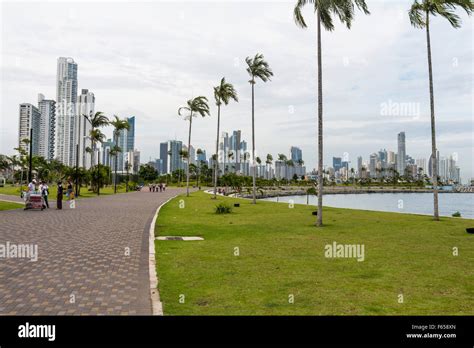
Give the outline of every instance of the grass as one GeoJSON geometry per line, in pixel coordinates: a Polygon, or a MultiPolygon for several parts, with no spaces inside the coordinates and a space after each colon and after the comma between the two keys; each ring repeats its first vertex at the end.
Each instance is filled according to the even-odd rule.
{"type": "Polygon", "coordinates": [[[22,204],[14,203],[10,202],[0,201],[0,211],[17,209],[22,208],[24,208],[24,205],[22,204]]]}
{"type": "MultiPolygon", "coordinates": [[[[20,196],[20,186],[8,185],[4,187],[0,187],[0,194],[18,196],[20,196]]],[[[82,198],[97,197],[97,193],[91,192],[93,191],[88,191],[88,188],[83,186],[80,191],[80,196],[77,198],[82,198]]],[[[114,193],[114,186],[107,186],[100,189],[100,195],[110,195],[114,193]]],[[[57,186],[49,185],[49,196],[55,198],[57,194],[57,186]]],[[[125,185],[117,187],[117,193],[122,193],[126,192],[125,185]]],[[[64,192],[66,192],[66,185],[63,184],[64,192]]],[[[23,185],[23,190],[26,190],[27,186],[23,185]]]]}
{"type": "Polygon", "coordinates": [[[454,218],[442,218],[440,222],[435,222],[428,216],[328,208],[324,208],[325,228],[314,228],[315,217],[310,214],[314,207],[296,204],[291,210],[287,204],[260,201],[254,206],[248,200],[219,197],[217,202],[202,192],[195,192],[188,198],[181,196],[172,200],[161,209],[155,228],[156,235],[201,236],[205,241],[155,241],[160,296],[166,315],[449,315],[474,314],[474,236],[466,233],[465,228],[474,226],[473,220],[454,218]],[[348,244],[365,244],[365,261],[359,262],[355,259],[333,259],[324,257],[324,246],[334,242],[348,244]],[[214,208],[218,202],[239,202],[241,206],[233,209],[233,214],[215,215],[214,208]],[[453,247],[459,248],[459,256],[453,256],[453,247]],[[181,294],[185,295],[185,303],[178,302],[181,294]],[[403,295],[404,303],[398,303],[399,294],[403,295]],[[290,295],[294,295],[294,303],[289,303],[290,295]],[[239,249],[239,256],[234,256],[235,248],[239,249]]]}

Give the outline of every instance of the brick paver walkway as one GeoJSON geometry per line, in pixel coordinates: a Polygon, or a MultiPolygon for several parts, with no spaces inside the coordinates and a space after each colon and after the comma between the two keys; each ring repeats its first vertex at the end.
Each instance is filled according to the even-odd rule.
{"type": "Polygon", "coordinates": [[[94,315],[151,314],[151,308],[149,276],[149,228],[155,211],[161,203],[184,190],[169,188],[165,192],[155,193],[146,191],[77,200],[75,209],[71,209],[66,201],[63,202],[63,210],[27,211],[20,210],[0,211],[0,250],[3,245],[32,244],[38,246],[38,260],[34,262],[24,258],[0,258],[0,315],[94,315]]]}

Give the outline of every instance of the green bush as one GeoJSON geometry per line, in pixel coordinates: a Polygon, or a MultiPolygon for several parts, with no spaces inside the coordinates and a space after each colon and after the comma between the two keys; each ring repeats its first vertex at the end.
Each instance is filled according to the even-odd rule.
{"type": "Polygon", "coordinates": [[[232,208],[230,205],[220,202],[222,203],[217,204],[215,208],[215,213],[218,214],[225,214],[232,213],[232,208]]]}
{"type": "Polygon", "coordinates": [[[458,211],[457,211],[451,215],[453,216],[451,217],[461,217],[461,213],[458,211]]]}

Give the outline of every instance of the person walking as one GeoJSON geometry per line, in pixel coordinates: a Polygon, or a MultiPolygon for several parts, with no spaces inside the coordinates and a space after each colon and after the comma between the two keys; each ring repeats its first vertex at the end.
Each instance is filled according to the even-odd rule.
{"type": "Polygon", "coordinates": [[[57,209],[60,210],[62,209],[63,190],[63,187],[61,182],[58,182],[57,193],[57,209]]]}
{"type": "Polygon", "coordinates": [[[73,186],[71,181],[69,178],[68,182],[67,189],[66,197],[67,196],[69,200],[74,199],[74,197],[72,195],[73,190],[73,186]]]}
{"type": "Polygon", "coordinates": [[[48,194],[49,196],[49,188],[46,182],[43,181],[40,187],[41,194],[43,198],[45,207],[49,209],[48,194]]]}

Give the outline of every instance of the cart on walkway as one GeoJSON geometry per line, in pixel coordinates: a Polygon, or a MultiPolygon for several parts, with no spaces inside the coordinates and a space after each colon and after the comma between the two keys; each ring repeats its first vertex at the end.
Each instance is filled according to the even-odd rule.
{"type": "Polygon", "coordinates": [[[38,209],[43,210],[45,205],[41,193],[27,193],[26,196],[25,202],[25,206],[24,210],[33,209],[38,209]]]}

